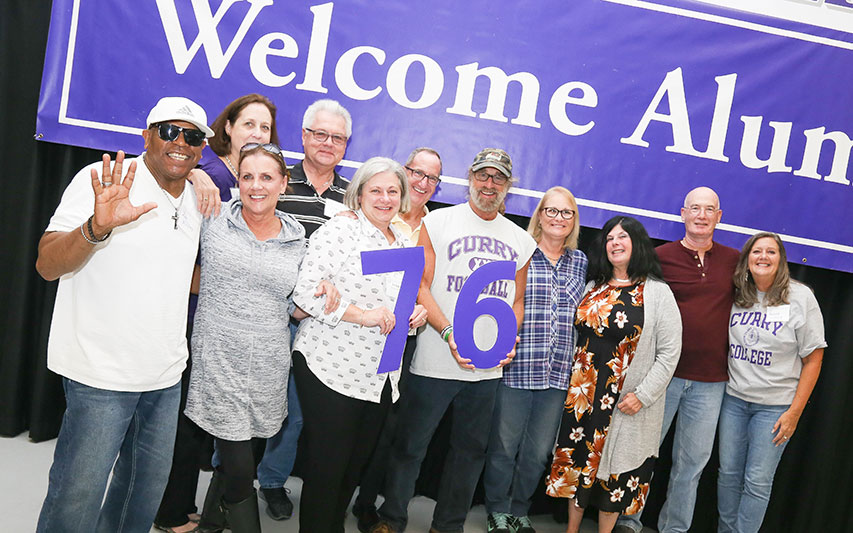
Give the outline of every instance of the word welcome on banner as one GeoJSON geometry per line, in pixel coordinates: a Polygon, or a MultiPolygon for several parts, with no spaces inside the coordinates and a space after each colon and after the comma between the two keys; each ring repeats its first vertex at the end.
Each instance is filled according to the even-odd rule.
{"type": "Polygon", "coordinates": [[[719,241],[739,248],[752,233],[766,229],[783,235],[791,261],[853,272],[853,234],[844,220],[853,203],[850,166],[853,130],[853,6],[846,0],[756,0],[743,9],[736,0],[585,0],[526,3],[423,1],[408,2],[243,0],[158,0],[136,3],[101,0],[54,0],[36,131],[38,139],[134,153],[143,149],[139,132],[149,108],[163,95],[187,95],[201,104],[212,120],[230,100],[252,91],[266,94],[279,106],[278,131],[289,158],[301,158],[300,127],[303,110],[317,98],[336,98],[353,113],[354,127],[343,166],[353,168],[373,155],[403,159],[414,146],[434,146],[442,155],[445,176],[435,199],[449,204],[463,201],[467,192],[466,169],[479,149],[495,145],[510,152],[518,180],[508,201],[508,211],[529,216],[544,191],[553,185],[565,185],[578,197],[581,224],[596,227],[619,212],[639,217],[654,238],[675,239],[683,234],[679,213],[686,192],[702,184],[714,188],[721,197],[723,221],[718,230],[719,241]]]}

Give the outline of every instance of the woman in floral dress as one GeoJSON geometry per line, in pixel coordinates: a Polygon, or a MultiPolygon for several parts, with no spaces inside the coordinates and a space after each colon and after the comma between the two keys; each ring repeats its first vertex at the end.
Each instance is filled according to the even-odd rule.
{"type": "Polygon", "coordinates": [[[570,384],[547,491],[550,496],[570,498],[568,533],[578,533],[585,506],[592,504],[599,509],[599,532],[611,532],[619,513],[634,514],[644,507],[660,439],[666,388],[676,367],[681,347],[681,324],[679,311],[669,287],[663,282],[660,267],[651,242],[642,224],[633,218],[618,216],[607,222],[589,255],[589,282],[575,321],[578,337],[570,384]]]}

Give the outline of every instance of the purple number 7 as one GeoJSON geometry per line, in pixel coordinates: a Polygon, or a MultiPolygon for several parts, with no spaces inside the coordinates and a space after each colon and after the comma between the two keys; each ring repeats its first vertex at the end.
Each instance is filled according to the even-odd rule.
{"type": "Polygon", "coordinates": [[[367,251],[361,252],[362,270],[364,275],[403,271],[403,277],[399,294],[396,301],[394,312],[396,324],[392,331],[388,334],[377,371],[378,374],[396,370],[400,368],[405,343],[409,327],[409,320],[414,308],[425,264],[423,246],[367,251]]]}

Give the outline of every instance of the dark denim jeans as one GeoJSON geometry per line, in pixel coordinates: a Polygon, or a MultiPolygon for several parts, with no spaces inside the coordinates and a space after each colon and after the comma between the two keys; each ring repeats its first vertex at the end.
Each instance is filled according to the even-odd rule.
{"type": "Polygon", "coordinates": [[[389,522],[399,531],[404,531],[408,518],[407,509],[429,443],[446,410],[452,403],[454,411],[450,441],[450,449],[445,463],[431,526],[442,533],[461,532],[484,464],[491,424],[498,379],[471,382],[423,377],[414,374],[409,377],[408,390],[399,414],[397,434],[389,459],[384,495],[386,500],[379,510],[380,517],[389,522]]]}
{"type": "Polygon", "coordinates": [[[174,445],[180,398],[180,383],[165,389],[143,392],[121,392],[93,388],[65,378],[63,383],[67,405],[55,450],[53,464],[50,470],[48,491],[40,514],[37,532],[51,532],[146,533],[150,530],[169,476],[174,445]],[[107,491],[107,483],[111,470],[113,475],[107,491]]]}

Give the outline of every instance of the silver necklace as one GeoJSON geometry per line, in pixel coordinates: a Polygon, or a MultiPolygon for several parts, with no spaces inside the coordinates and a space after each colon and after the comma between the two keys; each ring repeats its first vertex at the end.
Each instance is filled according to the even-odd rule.
{"type": "MultiPolygon", "coordinates": [[[[320,184],[320,187],[324,189],[324,193],[326,189],[330,188],[335,176],[334,177],[334,172],[331,177],[327,180],[320,184]]],[[[315,189],[315,193],[318,189],[318,187],[314,187],[315,189]]],[[[318,195],[322,193],[317,192],[318,195]]],[[[310,184],[310,179],[309,182],[310,184]]]]}
{"type": "Polygon", "coordinates": [[[184,189],[181,193],[177,206],[173,203],[169,195],[161,185],[160,188],[167,200],[174,210],[174,213],[171,218],[173,219],[174,223],[174,229],[177,230],[178,228],[179,211],[182,205],[185,196],[186,184],[184,189]]]}
{"type": "Polygon", "coordinates": [[[239,175],[237,171],[230,160],[230,159],[226,154],[225,159],[225,160],[228,166],[235,177],[239,175]]]}

